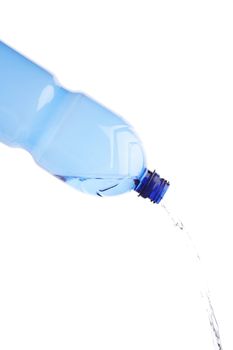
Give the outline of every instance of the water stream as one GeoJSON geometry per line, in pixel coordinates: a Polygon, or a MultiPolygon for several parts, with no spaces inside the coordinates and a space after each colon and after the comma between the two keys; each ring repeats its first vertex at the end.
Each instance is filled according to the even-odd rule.
{"type": "Polygon", "coordinates": [[[185,228],[181,220],[175,218],[168,208],[162,202],[161,206],[166,212],[174,226],[178,229],[183,232],[189,246],[192,254],[193,254],[193,258],[197,267],[200,280],[200,292],[206,312],[208,317],[212,335],[215,350],[223,350],[220,335],[218,323],[215,314],[210,297],[209,291],[206,285],[205,277],[203,271],[203,267],[201,263],[200,257],[192,238],[189,233],[185,228]]]}

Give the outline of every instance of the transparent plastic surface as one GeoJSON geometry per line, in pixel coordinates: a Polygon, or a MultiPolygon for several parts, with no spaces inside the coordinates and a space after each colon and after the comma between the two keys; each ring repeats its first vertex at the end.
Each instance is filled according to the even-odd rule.
{"type": "Polygon", "coordinates": [[[4,44],[0,41],[0,141],[12,146],[22,147],[30,152],[38,164],[51,173],[72,186],[82,191],[101,196],[108,195],[115,195],[129,191],[135,187],[135,182],[145,173],[145,159],[141,143],[131,126],[121,118],[82,93],[74,93],[62,88],[52,75],[4,44]]]}

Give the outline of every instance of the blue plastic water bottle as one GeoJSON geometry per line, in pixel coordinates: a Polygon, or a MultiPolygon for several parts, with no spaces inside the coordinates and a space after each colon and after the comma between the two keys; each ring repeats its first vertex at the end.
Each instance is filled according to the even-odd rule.
{"type": "Polygon", "coordinates": [[[143,198],[148,198],[153,202],[159,203],[170,184],[155,172],[150,171],[146,168],[144,154],[141,143],[130,125],[123,119],[82,93],[73,93],[62,87],[52,75],[0,41],[0,141],[11,146],[22,147],[28,151],[39,165],[55,176],[79,190],[100,196],[117,195],[135,189],[143,198]]]}

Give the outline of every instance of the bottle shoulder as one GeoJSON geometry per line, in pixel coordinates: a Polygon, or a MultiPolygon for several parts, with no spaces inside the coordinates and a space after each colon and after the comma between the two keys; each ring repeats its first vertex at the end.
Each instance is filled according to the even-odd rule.
{"type": "Polygon", "coordinates": [[[134,180],[140,176],[145,167],[145,159],[143,149],[140,141],[131,126],[122,118],[82,93],[70,93],[60,106],[59,113],[59,118],[54,118],[55,123],[44,131],[43,135],[33,152],[34,157],[39,164],[47,170],[75,187],[89,193],[95,193],[99,191],[100,195],[113,194],[116,192],[125,192],[132,189],[135,185],[134,180]]]}

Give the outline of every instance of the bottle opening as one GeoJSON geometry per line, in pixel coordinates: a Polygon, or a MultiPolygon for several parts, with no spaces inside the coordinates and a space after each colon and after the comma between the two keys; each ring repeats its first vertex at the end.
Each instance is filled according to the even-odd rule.
{"type": "Polygon", "coordinates": [[[151,172],[150,170],[147,170],[143,176],[138,182],[134,190],[140,194],[138,195],[144,198],[149,198],[153,203],[157,203],[157,204],[161,201],[169,186],[170,185],[168,181],[160,177],[155,171],[151,172]]]}

